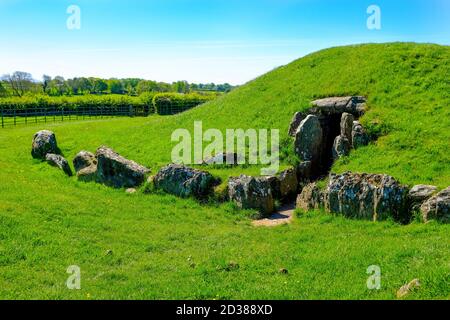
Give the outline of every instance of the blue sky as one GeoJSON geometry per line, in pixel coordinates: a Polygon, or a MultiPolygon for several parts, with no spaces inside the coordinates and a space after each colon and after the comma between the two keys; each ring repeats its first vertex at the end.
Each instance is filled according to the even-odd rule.
{"type": "Polygon", "coordinates": [[[187,80],[191,82],[208,82],[240,84],[252,79],[270,70],[314,51],[332,46],[366,42],[411,41],[450,44],[450,1],[446,0],[210,0],[69,0],[0,0],[0,74],[9,73],[16,70],[27,71],[39,80],[44,73],[52,76],[61,75],[67,78],[77,76],[122,77],[138,77],[163,81],[187,80]],[[381,30],[369,30],[366,26],[368,15],[366,10],[373,3],[381,8],[381,30]],[[81,11],[81,29],[69,30],[65,24],[69,16],[66,11],[69,5],[78,5],[81,11]]]}

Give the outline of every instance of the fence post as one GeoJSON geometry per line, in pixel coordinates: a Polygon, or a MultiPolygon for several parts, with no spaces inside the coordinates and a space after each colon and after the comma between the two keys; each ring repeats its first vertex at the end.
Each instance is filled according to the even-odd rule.
{"type": "Polygon", "coordinates": [[[27,120],[28,116],[28,108],[23,109],[25,110],[25,124],[29,123],[28,122],[27,120]]]}
{"type": "Polygon", "coordinates": [[[62,106],[61,111],[61,117],[63,123],[64,120],[64,109],[62,106]]]}
{"type": "Polygon", "coordinates": [[[14,126],[16,126],[16,108],[14,108],[14,114],[13,112],[14,118],[14,126]]]}
{"type": "Polygon", "coordinates": [[[47,120],[47,108],[46,107],[42,107],[44,108],[44,121],[46,124],[47,120]]]}
{"type": "Polygon", "coordinates": [[[2,128],[4,128],[4,115],[3,106],[1,106],[1,118],[2,128]]]}

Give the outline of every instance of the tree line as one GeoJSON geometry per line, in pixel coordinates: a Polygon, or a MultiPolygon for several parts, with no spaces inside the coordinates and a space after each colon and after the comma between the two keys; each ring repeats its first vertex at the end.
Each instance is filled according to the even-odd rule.
{"type": "Polygon", "coordinates": [[[133,78],[115,79],[117,78],[106,79],[90,77],[78,77],[70,79],[65,79],[61,76],[57,76],[53,78],[47,75],[43,76],[42,80],[35,80],[30,73],[18,71],[11,74],[5,74],[0,79],[0,96],[4,97],[11,96],[22,97],[26,95],[37,95],[42,94],[50,96],[67,96],[93,94],[116,94],[134,96],[138,96],[144,93],[165,93],[172,92],[176,93],[207,92],[230,92],[234,87],[227,83],[223,84],[213,84],[215,83],[201,84],[189,83],[186,81],[179,81],[171,83],[159,82],[137,78],[133,78]]]}

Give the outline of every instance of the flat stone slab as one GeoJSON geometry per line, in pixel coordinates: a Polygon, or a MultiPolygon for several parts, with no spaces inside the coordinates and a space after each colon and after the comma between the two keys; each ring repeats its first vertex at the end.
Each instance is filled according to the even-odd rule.
{"type": "Polygon", "coordinates": [[[283,206],[275,213],[270,216],[270,217],[253,221],[252,225],[256,227],[273,227],[277,226],[291,223],[293,219],[294,215],[295,208],[295,204],[291,203],[283,206]]]}

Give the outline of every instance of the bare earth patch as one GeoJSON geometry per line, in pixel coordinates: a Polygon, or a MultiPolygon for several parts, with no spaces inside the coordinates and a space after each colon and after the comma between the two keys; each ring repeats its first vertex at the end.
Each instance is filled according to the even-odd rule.
{"type": "Polygon", "coordinates": [[[287,204],[282,206],[279,210],[268,218],[253,221],[252,224],[253,226],[258,227],[264,226],[265,227],[272,227],[281,225],[286,224],[291,222],[293,218],[295,207],[295,203],[290,203],[292,204],[287,204]]]}

